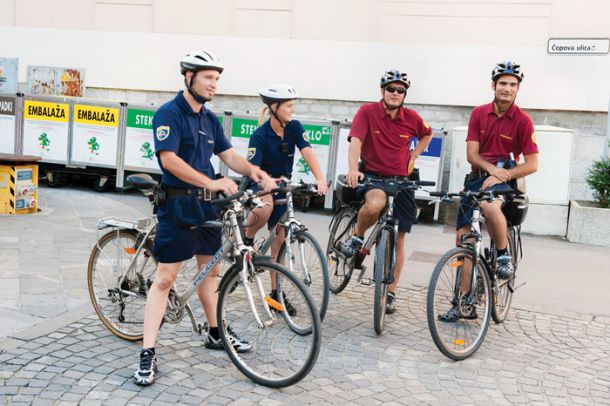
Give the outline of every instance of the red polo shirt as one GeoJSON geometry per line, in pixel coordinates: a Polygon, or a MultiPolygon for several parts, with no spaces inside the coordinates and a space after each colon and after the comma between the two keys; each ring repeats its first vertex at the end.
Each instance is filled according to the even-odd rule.
{"type": "Polygon", "coordinates": [[[479,141],[479,153],[483,159],[495,165],[500,160],[510,157],[510,152],[514,154],[516,160],[520,154],[525,155],[539,153],[532,122],[529,116],[514,104],[499,118],[494,111],[494,102],[474,108],[471,114],[468,127],[467,141],[479,141]]]}
{"type": "Polygon", "coordinates": [[[362,142],[361,158],[365,163],[366,171],[385,176],[406,176],[409,162],[411,158],[410,146],[413,138],[419,139],[432,134],[433,130],[415,111],[402,107],[394,120],[386,113],[383,101],[362,105],[354,117],[349,136],[357,138],[362,142]]]}

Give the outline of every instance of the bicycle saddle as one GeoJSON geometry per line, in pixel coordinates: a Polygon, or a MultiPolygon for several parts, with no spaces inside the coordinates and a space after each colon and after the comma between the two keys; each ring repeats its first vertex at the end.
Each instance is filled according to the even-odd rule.
{"type": "Polygon", "coordinates": [[[143,190],[150,189],[156,186],[159,183],[150,176],[151,175],[145,174],[132,174],[134,175],[129,175],[126,179],[128,183],[129,183],[138,189],[143,190]]]}

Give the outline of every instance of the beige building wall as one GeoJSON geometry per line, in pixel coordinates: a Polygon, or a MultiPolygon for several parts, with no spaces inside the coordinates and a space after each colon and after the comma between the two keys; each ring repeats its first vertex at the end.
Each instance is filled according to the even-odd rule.
{"type": "Polygon", "coordinates": [[[551,36],[608,37],[610,28],[610,0],[513,0],[509,1],[489,0],[218,0],[0,0],[0,24],[33,27],[130,31],[164,33],[293,39],[412,43],[419,44],[518,45],[541,45],[551,36]]]}

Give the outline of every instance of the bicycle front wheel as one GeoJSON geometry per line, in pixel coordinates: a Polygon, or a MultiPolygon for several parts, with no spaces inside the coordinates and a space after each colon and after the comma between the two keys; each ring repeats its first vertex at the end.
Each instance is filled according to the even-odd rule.
{"type": "Polygon", "coordinates": [[[515,272],[515,276],[510,279],[504,279],[498,278],[494,272],[493,293],[493,301],[492,318],[497,323],[503,323],[507,316],[512,302],[513,290],[516,274],[518,262],[518,255],[516,247],[515,229],[511,227],[508,230],[508,240],[507,245],[508,253],[512,259],[513,268],[515,272]]]}
{"type": "Polygon", "coordinates": [[[301,280],[311,293],[318,308],[320,313],[320,320],[323,320],[328,307],[329,295],[329,283],[328,267],[326,257],[318,243],[312,235],[306,231],[300,231],[290,246],[291,250],[291,257],[289,258],[286,240],[280,249],[278,256],[278,263],[293,271],[301,280]]]}
{"type": "Polygon", "coordinates": [[[242,271],[240,266],[233,267],[222,280],[218,299],[217,318],[225,322],[219,324],[220,335],[231,360],[241,372],[256,383],[270,387],[286,387],[303,379],[311,370],[317,359],[321,344],[321,325],[318,311],[308,290],[297,277],[277,263],[265,262],[255,262],[253,271],[242,271]],[[248,352],[237,353],[229,343],[232,330],[252,346],[248,352]],[[275,272],[277,284],[278,301],[271,298],[271,272],[275,272]],[[289,301],[294,309],[288,315],[288,307],[285,301],[289,301]]]}
{"type": "Polygon", "coordinates": [[[353,270],[353,260],[347,259],[340,252],[341,246],[353,235],[355,226],[355,213],[351,208],[347,207],[336,213],[330,233],[327,248],[327,258],[329,274],[329,286],[332,293],[337,294],[344,290],[350,280],[353,270]]]}
{"type": "Polygon", "coordinates": [[[385,318],[385,311],[388,288],[388,282],[392,277],[393,267],[392,260],[394,245],[394,239],[393,232],[387,228],[383,228],[380,232],[377,242],[375,255],[374,274],[375,285],[374,302],[374,328],[376,333],[380,335],[383,330],[385,318]]]}
{"type": "Polygon", "coordinates": [[[147,292],[152,282],[158,264],[148,243],[144,245],[136,258],[137,250],[142,241],[144,235],[135,230],[115,230],[109,232],[101,237],[93,249],[88,263],[87,276],[89,295],[95,310],[100,319],[110,332],[118,337],[131,341],[141,340],[143,336],[143,323],[147,292]]]}
{"type": "Polygon", "coordinates": [[[454,360],[462,360],[471,356],[480,346],[484,340],[490,323],[491,305],[491,293],[489,277],[483,263],[478,260],[476,291],[474,295],[469,295],[473,263],[472,251],[456,246],[441,257],[434,270],[429,284],[427,296],[427,319],[430,332],[437,348],[446,356],[454,360]]]}

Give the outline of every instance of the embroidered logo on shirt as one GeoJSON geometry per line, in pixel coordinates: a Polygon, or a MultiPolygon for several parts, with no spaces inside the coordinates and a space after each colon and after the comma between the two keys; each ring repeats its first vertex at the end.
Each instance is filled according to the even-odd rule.
{"type": "Polygon", "coordinates": [[[424,121],[423,120],[423,124],[426,129],[429,129],[430,127],[428,123],[424,121]]]}
{"type": "Polygon", "coordinates": [[[309,135],[307,131],[305,131],[302,136],[303,136],[303,139],[308,142],[310,141],[309,135]]]}
{"type": "Polygon", "coordinates": [[[406,135],[400,134],[399,136],[402,138],[410,138],[410,135],[406,135]]]}
{"type": "Polygon", "coordinates": [[[210,138],[207,142],[210,144],[214,144],[214,141],[211,139],[210,138]]]}
{"type": "Polygon", "coordinates": [[[170,127],[168,126],[159,126],[156,131],[156,136],[159,141],[162,141],[166,139],[170,134],[170,127]]]}
{"type": "Polygon", "coordinates": [[[247,155],[247,159],[250,160],[255,156],[256,152],[256,148],[248,148],[247,155]]]}
{"type": "Polygon", "coordinates": [[[534,131],[531,135],[531,138],[535,145],[536,144],[537,146],[537,142],[536,138],[535,133],[534,131]]]}
{"type": "Polygon", "coordinates": [[[500,134],[500,138],[501,137],[508,140],[512,140],[512,137],[502,134],[500,134]]]}

